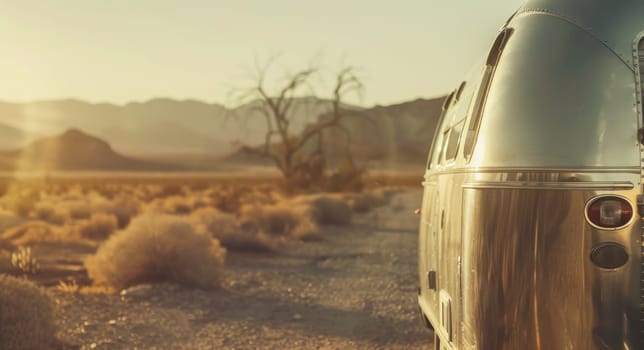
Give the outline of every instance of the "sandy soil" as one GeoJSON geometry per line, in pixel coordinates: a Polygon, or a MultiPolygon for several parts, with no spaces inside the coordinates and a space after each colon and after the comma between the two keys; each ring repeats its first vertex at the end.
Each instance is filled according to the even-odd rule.
{"type": "Polygon", "coordinates": [[[293,245],[275,254],[250,254],[230,253],[227,258],[224,287],[215,291],[194,290],[171,285],[145,285],[131,288],[118,295],[92,294],[73,294],[50,288],[60,308],[59,315],[60,337],[70,348],[93,349],[381,349],[431,349],[431,333],[422,326],[416,311],[417,218],[412,214],[422,198],[420,190],[397,193],[388,205],[355,217],[351,227],[325,227],[324,240],[293,245]]]}

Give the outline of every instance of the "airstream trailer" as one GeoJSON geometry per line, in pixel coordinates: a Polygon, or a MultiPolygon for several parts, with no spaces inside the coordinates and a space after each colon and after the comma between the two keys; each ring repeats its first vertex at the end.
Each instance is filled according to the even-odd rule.
{"type": "Polygon", "coordinates": [[[427,164],[419,234],[419,304],[422,319],[435,331],[435,349],[517,350],[549,349],[644,349],[644,262],[642,217],[644,213],[644,141],[642,104],[644,83],[644,0],[528,0],[502,27],[488,54],[459,87],[446,98],[427,164]]]}

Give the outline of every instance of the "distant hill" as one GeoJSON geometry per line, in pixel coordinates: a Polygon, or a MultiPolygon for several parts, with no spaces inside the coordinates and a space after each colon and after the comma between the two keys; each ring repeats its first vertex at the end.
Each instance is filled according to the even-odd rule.
{"type": "Polygon", "coordinates": [[[109,171],[113,170],[126,171],[171,170],[179,170],[166,165],[138,160],[123,156],[114,151],[107,142],[76,129],[70,129],[57,136],[39,139],[20,150],[4,152],[0,153],[0,166],[7,170],[98,170],[109,171]]]}
{"type": "Polygon", "coordinates": [[[351,135],[349,144],[345,132],[336,128],[327,130],[324,134],[324,140],[327,145],[326,151],[333,157],[342,157],[349,145],[357,160],[396,163],[424,163],[428,153],[441,112],[441,108],[444,97],[430,99],[421,99],[388,106],[377,106],[370,109],[359,111],[349,111],[341,124],[351,135]]]}
{"type": "MultiPolygon", "coordinates": [[[[211,104],[193,100],[177,100],[161,98],[142,102],[137,102],[120,105],[105,103],[95,104],[77,100],[64,100],[17,103],[0,102],[0,123],[30,133],[45,135],[57,134],[71,128],[83,130],[108,142],[119,152],[138,154],[149,153],[157,154],[170,152],[227,153],[235,149],[234,144],[250,144],[263,137],[266,127],[263,117],[255,108],[258,102],[251,102],[232,109],[216,104],[211,104]]],[[[314,98],[297,98],[293,104],[292,131],[299,132],[308,123],[314,122],[318,116],[329,110],[330,102],[314,98]]],[[[13,148],[10,142],[5,148],[0,142],[0,149],[13,148]]],[[[0,140],[6,135],[0,129],[0,140]]]]}
{"type": "MultiPolygon", "coordinates": [[[[191,100],[154,99],[146,102],[119,105],[100,103],[96,104],[75,100],[46,101],[27,103],[12,103],[0,102],[0,152],[0,168],[17,167],[16,159],[22,159],[20,166],[24,168],[105,169],[146,169],[161,164],[175,164],[171,167],[194,170],[216,169],[220,162],[250,164],[272,164],[270,160],[263,159],[243,149],[241,145],[259,145],[265,136],[266,122],[258,110],[259,101],[251,102],[232,109],[220,105],[191,100]],[[38,135],[59,135],[55,137],[34,141],[38,135]],[[145,162],[126,157],[122,154],[150,160],[145,162]],[[102,155],[85,156],[83,152],[98,152],[102,155]],[[14,150],[24,147],[20,152],[14,150]]],[[[424,164],[440,113],[442,98],[416,100],[387,106],[378,106],[366,109],[347,105],[342,125],[351,135],[350,147],[357,160],[374,164],[412,163],[424,164]]],[[[291,132],[300,133],[307,127],[329,117],[330,101],[311,97],[304,97],[293,100],[291,132]]],[[[345,134],[338,129],[326,130],[323,136],[328,161],[333,164],[342,159],[348,146],[345,134]]],[[[312,140],[307,151],[312,150],[316,140],[312,140]]]]}
{"type": "Polygon", "coordinates": [[[260,149],[261,146],[242,146],[233,152],[221,158],[222,161],[226,163],[241,165],[273,165],[275,164],[273,160],[269,158],[260,156],[252,150],[260,149]]]}
{"type": "MultiPolygon", "coordinates": [[[[346,115],[342,120],[341,126],[350,133],[350,143],[345,132],[337,128],[328,129],[323,133],[324,149],[329,164],[336,164],[344,158],[349,147],[356,161],[363,163],[371,163],[379,165],[388,164],[393,165],[407,163],[423,165],[427,156],[441,112],[441,108],[444,97],[430,99],[418,99],[413,101],[387,106],[377,106],[373,108],[360,110],[346,110],[346,115]]],[[[260,157],[244,148],[240,148],[226,157],[226,161],[236,163],[271,164],[269,160],[260,157]]],[[[317,139],[311,139],[303,153],[312,152],[317,144],[317,139]]],[[[328,119],[330,115],[321,115],[320,120],[328,119]]]]}
{"type": "Polygon", "coordinates": [[[16,127],[1,123],[0,124],[0,149],[16,149],[23,146],[36,137],[36,135],[32,133],[29,133],[16,127]]]}

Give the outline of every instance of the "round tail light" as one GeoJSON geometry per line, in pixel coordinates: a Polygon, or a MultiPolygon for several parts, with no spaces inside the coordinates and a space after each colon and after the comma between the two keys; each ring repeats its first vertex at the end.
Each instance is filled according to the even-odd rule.
{"type": "Polygon", "coordinates": [[[591,253],[591,261],[597,266],[604,269],[616,269],[622,267],[627,263],[629,258],[624,246],[616,243],[604,243],[594,248],[591,253]]]}
{"type": "Polygon", "coordinates": [[[630,203],[625,199],[621,197],[609,196],[604,197],[599,197],[594,199],[589,202],[586,208],[586,212],[587,220],[594,226],[601,229],[614,229],[622,227],[629,223],[633,216],[633,209],[630,203]]]}

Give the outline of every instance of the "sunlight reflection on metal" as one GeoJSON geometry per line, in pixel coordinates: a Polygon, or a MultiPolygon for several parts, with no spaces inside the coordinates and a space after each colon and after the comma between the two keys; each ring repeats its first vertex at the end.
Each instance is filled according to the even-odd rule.
{"type": "MultiPolygon", "coordinates": [[[[451,296],[456,333],[452,342],[438,326],[437,333],[450,349],[586,349],[591,350],[642,348],[644,324],[640,285],[643,281],[642,226],[636,219],[613,229],[591,225],[586,219],[586,204],[602,196],[621,197],[632,207],[641,193],[643,148],[638,141],[638,128],[642,126],[641,102],[634,82],[639,74],[637,45],[644,30],[644,2],[634,0],[621,2],[530,0],[506,23],[512,34],[496,65],[488,63],[487,72],[493,74],[489,86],[476,77],[473,83],[486,90],[473,102],[482,108],[481,121],[463,137],[475,143],[471,160],[464,156],[462,146],[455,161],[447,161],[439,145],[433,149],[433,162],[426,171],[420,233],[419,277],[421,289],[418,303],[434,327],[440,325],[439,293],[451,296]],[[428,270],[437,274],[437,290],[428,290],[426,280],[428,270]],[[478,131],[478,138],[468,135],[478,131]]],[[[450,130],[459,114],[455,108],[445,114],[437,133],[439,139],[450,130]]],[[[470,111],[466,117],[471,121],[476,113],[470,111]]]]}

